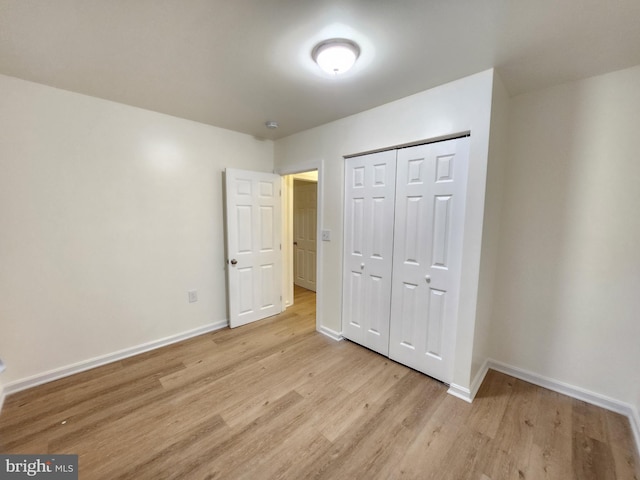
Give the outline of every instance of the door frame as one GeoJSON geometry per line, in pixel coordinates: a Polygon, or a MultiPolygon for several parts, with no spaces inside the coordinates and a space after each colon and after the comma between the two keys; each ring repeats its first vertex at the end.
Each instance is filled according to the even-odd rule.
{"type": "MultiPolygon", "coordinates": [[[[324,160],[320,159],[305,162],[291,166],[287,166],[274,169],[274,172],[282,177],[289,175],[315,170],[318,172],[317,190],[316,247],[316,330],[337,340],[341,338],[335,338],[334,332],[324,329],[322,323],[323,301],[324,299],[322,282],[323,276],[323,255],[322,226],[324,199],[324,160]]],[[[286,287],[283,274],[283,294],[286,287]]],[[[283,195],[283,202],[285,202],[285,196],[283,195]]]]}

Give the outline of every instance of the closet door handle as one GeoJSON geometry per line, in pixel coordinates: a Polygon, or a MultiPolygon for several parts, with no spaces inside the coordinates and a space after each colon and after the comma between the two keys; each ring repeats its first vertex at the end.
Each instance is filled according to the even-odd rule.
{"type": "Polygon", "coordinates": [[[431,283],[431,277],[428,275],[426,275],[425,278],[425,280],[427,284],[431,283]]]}
{"type": "Polygon", "coordinates": [[[364,269],[365,268],[365,264],[363,263],[361,263],[360,266],[361,269],[364,269]]]}

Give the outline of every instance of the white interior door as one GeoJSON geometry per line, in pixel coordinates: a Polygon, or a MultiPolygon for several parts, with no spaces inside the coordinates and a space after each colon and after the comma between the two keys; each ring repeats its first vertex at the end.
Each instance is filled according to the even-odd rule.
{"type": "Polygon", "coordinates": [[[294,283],[299,286],[316,292],[316,248],[317,202],[317,183],[299,180],[294,180],[294,196],[293,203],[294,217],[293,221],[294,239],[294,283]]]}
{"type": "Polygon", "coordinates": [[[393,269],[389,357],[447,383],[452,381],[458,297],[459,290],[468,163],[468,138],[452,140],[398,150],[393,269]]]}
{"type": "Polygon", "coordinates": [[[345,165],[345,193],[343,297],[343,336],[382,354],[388,355],[389,341],[389,321],[391,294],[391,286],[395,184],[395,150],[346,159],[345,165]]]}
{"type": "Polygon", "coordinates": [[[229,295],[229,321],[231,327],[237,327],[281,312],[281,212],[280,189],[281,179],[277,175],[259,172],[226,169],[227,265],[227,272],[229,295]]]}

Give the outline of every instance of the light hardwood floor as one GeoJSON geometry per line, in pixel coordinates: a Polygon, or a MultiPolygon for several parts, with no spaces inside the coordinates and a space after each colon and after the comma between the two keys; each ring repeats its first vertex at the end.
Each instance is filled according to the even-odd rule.
{"type": "Polygon", "coordinates": [[[0,418],[0,451],[4,453],[79,453],[80,479],[304,479],[519,479],[599,480],[616,479],[640,479],[638,459],[627,418],[490,370],[472,406],[447,394],[443,384],[349,342],[335,342],[315,332],[315,294],[296,287],[296,305],[279,316],[232,330],[222,330],[12,395],[7,400],[0,418]]]}

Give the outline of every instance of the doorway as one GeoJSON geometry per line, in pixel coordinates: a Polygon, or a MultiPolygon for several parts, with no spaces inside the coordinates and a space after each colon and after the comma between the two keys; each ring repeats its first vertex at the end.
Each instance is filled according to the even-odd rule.
{"type": "Polygon", "coordinates": [[[288,174],[282,176],[283,190],[283,231],[282,235],[283,245],[283,309],[293,305],[302,289],[317,293],[319,288],[318,268],[319,260],[319,241],[318,237],[319,219],[319,195],[320,191],[318,169],[288,174]]]}
{"type": "MultiPolygon", "coordinates": [[[[317,180],[304,178],[294,175],[293,182],[293,259],[294,285],[316,292],[316,277],[317,227],[317,180]]],[[[310,172],[316,174],[318,172],[310,172]]]]}

